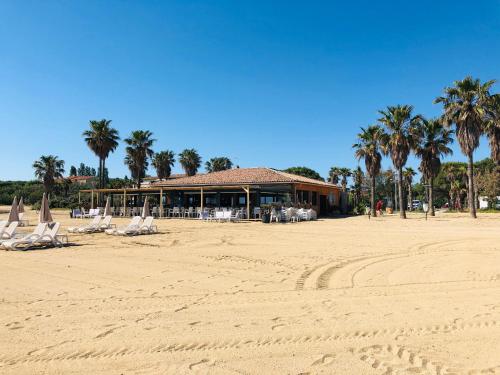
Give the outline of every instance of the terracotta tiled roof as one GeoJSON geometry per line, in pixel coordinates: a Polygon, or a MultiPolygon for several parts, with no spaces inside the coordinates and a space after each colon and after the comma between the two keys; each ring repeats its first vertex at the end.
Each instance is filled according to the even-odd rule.
{"type": "Polygon", "coordinates": [[[68,178],[72,181],[85,180],[87,180],[95,178],[97,177],[93,176],[69,176],[68,178]]]}
{"type": "Polygon", "coordinates": [[[156,182],[151,185],[158,186],[197,186],[238,185],[247,184],[251,185],[285,183],[306,183],[331,187],[335,186],[329,183],[275,170],[270,168],[237,168],[223,171],[196,175],[189,177],[183,177],[170,180],[156,182]]]}

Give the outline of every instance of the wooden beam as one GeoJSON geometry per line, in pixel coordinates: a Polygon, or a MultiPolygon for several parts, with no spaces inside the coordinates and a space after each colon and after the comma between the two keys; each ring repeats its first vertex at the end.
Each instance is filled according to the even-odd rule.
{"type": "Polygon", "coordinates": [[[94,190],[92,190],[91,193],[91,209],[94,209],[94,190]]]}
{"type": "Polygon", "coordinates": [[[204,191],[203,187],[200,188],[201,202],[201,212],[203,212],[204,206],[204,191]]]}
{"type": "Polygon", "coordinates": [[[125,218],[126,214],[126,189],[124,189],[123,192],[123,215],[125,218]]]}
{"type": "Polygon", "coordinates": [[[251,219],[250,218],[250,186],[245,187],[247,188],[243,187],[242,187],[244,191],[245,191],[247,195],[246,199],[247,213],[247,220],[251,219]]]}
{"type": "Polygon", "coordinates": [[[160,217],[163,217],[163,189],[160,189],[160,197],[159,201],[160,203],[160,207],[159,211],[160,217]]]}
{"type": "Polygon", "coordinates": [[[80,206],[81,203],[81,193],[79,190],[78,195],[78,202],[80,206]]]}

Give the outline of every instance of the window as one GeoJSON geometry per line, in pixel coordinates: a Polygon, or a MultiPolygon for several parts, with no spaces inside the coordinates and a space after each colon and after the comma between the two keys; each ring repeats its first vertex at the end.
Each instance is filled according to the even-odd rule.
{"type": "Polygon", "coordinates": [[[243,194],[243,196],[240,195],[238,198],[238,203],[240,206],[245,205],[246,205],[246,198],[243,194]]]}

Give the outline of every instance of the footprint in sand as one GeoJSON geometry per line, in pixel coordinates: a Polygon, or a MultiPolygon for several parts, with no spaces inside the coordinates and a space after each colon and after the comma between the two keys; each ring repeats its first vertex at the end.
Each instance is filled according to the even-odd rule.
{"type": "Polygon", "coordinates": [[[314,361],[311,365],[312,366],[324,365],[325,366],[330,364],[334,361],[335,357],[335,355],[329,354],[325,354],[314,361]]]}
{"type": "Polygon", "coordinates": [[[203,359],[199,361],[191,364],[189,366],[189,370],[198,370],[200,366],[201,367],[206,367],[213,366],[214,362],[215,361],[211,361],[208,359],[203,359]]]}
{"type": "Polygon", "coordinates": [[[272,326],[271,329],[274,330],[278,331],[284,328],[282,327],[285,327],[285,324],[279,324],[272,326]]]}

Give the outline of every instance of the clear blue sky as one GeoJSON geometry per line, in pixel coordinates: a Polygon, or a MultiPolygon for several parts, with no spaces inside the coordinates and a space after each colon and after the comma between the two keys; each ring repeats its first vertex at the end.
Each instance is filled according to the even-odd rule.
{"type": "MultiPolygon", "coordinates": [[[[111,118],[123,139],[134,129],[150,129],[158,140],[154,150],[196,148],[205,160],[215,156],[228,156],[241,167],[264,166],[279,168],[302,165],[316,169],[325,177],[331,165],[353,167],[357,165],[351,148],[360,126],[372,124],[377,117],[377,110],[392,104],[413,104],[418,112],[430,117],[439,114],[441,108],[431,102],[445,86],[469,74],[484,79],[500,79],[500,1],[469,1],[232,1],[32,1],[2,0],[0,5],[0,127],[2,138],[0,180],[33,178],[32,162],[43,154],[54,154],[65,160],[67,168],[81,162],[97,167],[98,163],[80,137],[90,119],[111,118]]],[[[123,176],[129,172],[123,164],[124,148],[120,147],[107,161],[111,176],[123,176]]],[[[475,159],[488,156],[487,142],[483,140],[475,159]]],[[[465,160],[455,145],[455,159],[465,160]]],[[[386,159],[383,167],[391,166],[386,159]]]]}

